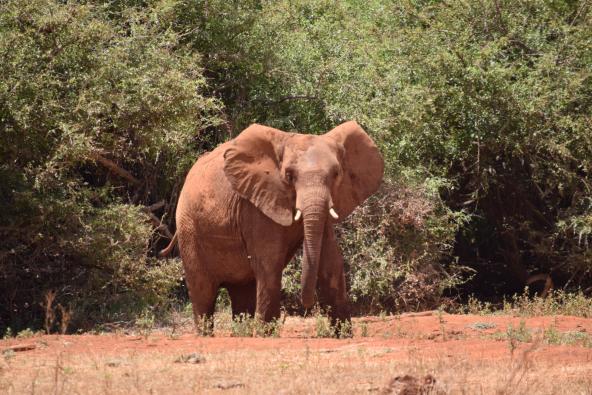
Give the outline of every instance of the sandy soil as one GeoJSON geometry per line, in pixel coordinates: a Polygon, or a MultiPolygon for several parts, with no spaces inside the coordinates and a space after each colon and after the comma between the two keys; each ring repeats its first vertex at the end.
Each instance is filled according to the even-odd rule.
{"type": "Polygon", "coordinates": [[[426,313],[388,317],[363,317],[354,320],[355,336],[350,339],[316,338],[315,318],[287,317],[279,338],[230,337],[228,333],[218,329],[215,337],[199,337],[185,329],[185,333],[171,334],[169,329],[156,330],[148,334],[53,335],[0,341],[0,393],[14,394],[29,393],[51,394],[90,393],[119,394],[169,393],[174,394],[213,393],[401,393],[405,393],[528,394],[592,394],[592,319],[561,316],[524,318],[504,316],[448,315],[426,313]]]}

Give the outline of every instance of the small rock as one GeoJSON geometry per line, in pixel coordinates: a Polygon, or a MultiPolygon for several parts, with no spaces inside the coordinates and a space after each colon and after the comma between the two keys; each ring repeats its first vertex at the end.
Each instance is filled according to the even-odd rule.
{"type": "Polygon", "coordinates": [[[105,363],[106,366],[111,367],[117,367],[121,366],[122,362],[121,360],[113,359],[115,360],[110,360],[105,363]]]}
{"type": "Polygon", "coordinates": [[[224,390],[228,389],[237,388],[244,388],[246,384],[239,382],[235,382],[230,381],[226,382],[223,382],[217,383],[212,387],[224,390]]]}
{"type": "Polygon", "coordinates": [[[468,325],[469,328],[477,330],[483,330],[492,329],[496,327],[496,325],[495,323],[487,322],[478,322],[468,325]]]}
{"type": "Polygon", "coordinates": [[[178,357],[174,362],[179,363],[187,363],[196,364],[203,363],[205,362],[205,358],[201,355],[197,353],[193,353],[189,354],[184,354],[178,357]]]}
{"type": "Polygon", "coordinates": [[[436,380],[433,376],[428,374],[422,380],[410,375],[398,376],[391,380],[388,386],[382,392],[382,394],[411,395],[444,395],[445,393],[441,388],[436,387],[436,380]]]}

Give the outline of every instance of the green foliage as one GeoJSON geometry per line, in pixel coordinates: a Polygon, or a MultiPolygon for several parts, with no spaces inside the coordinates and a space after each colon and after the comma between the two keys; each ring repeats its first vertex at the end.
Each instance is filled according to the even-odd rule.
{"type": "Polygon", "coordinates": [[[478,300],[474,295],[470,295],[467,300],[466,304],[462,305],[459,312],[462,313],[477,315],[484,315],[493,314],[496,310],[494,305],[490,302],[485,301],[485,302],[478,300]]]}
{"type": "Polygon", "coordinates": [[[359,324],[360,332],[360,336],[363,337],[368,337],[369,335],[368,329],[368,325],[366,322],[362,322],[359,324]]]}
{"type": "Polygon", "coordinates": [[[520,295],[514,295],[508,300],[504,302],[504,311],[510,313],[518,314],[522,316],[547,316],[564,315],[588,318],[592,317],[592,300],[584,295],[581,291],[576,293],[568,293],[560,290],[551,292],[547,297],[530,297],[527,288],[524,293],[520,295]]]}
{"type": "Polygon", "coordinates": [[[55,289],[61,304],[72,306],[74,327],[88,326],[100,320],[122,319],[146,306],[164,304],[181,277],[178,260],[158,261],[148,256],[151,241],[155,235],[148,218],[139,205],[151,203],[169,195],[198,153],[200,131],[218,123],[215,113],[219,107],[216,101],[200,93],[205,86],[199,55],[180,44],[178,36],[158,23],[157,9],[126,8],[117,19],[111,19],[107,7],[43,0],[27,1],[15,0],[0,4],[0,236],[3,240],[0,250],[0,326],[9,325],[14,328],[38,324],[43,315],[37,305],[46,290],[55,289]]]}
{"type": "MultiPolygon", "coordinates": [[[[314,313],[315,323],[315,333],[317,338],[339,338],[344,339],[353,337],[354,333],[353,323],[349,320],[345,321],[333,320],[319,309],[314,313]]],[[[367,337],[367,327],[361,326],[361,332],[363,337],[367,337]]]]}
{"type": "Polygon", "coordinates": [[[13,337],[14,337],[14,335],[11,328],[9,327],[7,328],[6,329],[3,338],[5,340],[7,340],[13,337]]]}
{"type": "Polygon", "coordinates": [[[146,308],[138,317],[135,321],[135,325],[139,330],[141,335],[147,338],[150,334],[154,328],[155,322],[155,317],[153,312],[146,308]]]}
{"type": "MultiPolygon", "coordinates": [[[[436,308],[446,301],[446,292],[463,283],[470,273],[469,269],[458,264],[452,257],[452,249],[455,235],[466,219],[464,214],[449,210],[439,197],[433,178],[423,185],[413,187],[386,180],[377,194],[369,199],[337,228],[338,239],[345,258],[349,293],[355,311],[362,313],[372,313],[402,311],[436,308]]],[[[301,260],[298,255],[285,269],[282,280],[283,302],[288,310],[300,310],[301,278],[301,260]]]]}
{"type": "Polygon", "coordinates": [[[317,338],[330,338],[336,336],[334,328],[331,325],[330,319],[326,316],[319,313],[315,314],[315,332],[317,338]]]}
{"type": "Polygon", "coordinates": [[[17,339],[23,339],[30,338],[35,336],[35,332],[31,329],[29,327],[18,332],[16,336],[17,339]]]}
{"type": "Polygon", "coordinates": [[[510,323],[505,332],[497,332],[491,335],[494,339],[507,341],[511,351],[514,352],[520,342],[527,343],[540,341],[550,345],[579,345],[585,347],[592,347],[592,338],[586,332],[572,331],[563,332],[559,331],[555,325],[553,325],[543,330],[541,336],[537,330],[531,330],[527,328],[525,321],[520,321],[519,327],[513,327],[510,323]]]}
{"type": "Polygon", "coordinates": [[[230,326],[231,335],[234,337],[252,337],[256,336],[267,337],[279,337],[282,326],[282,322],[278,320],[274,320],[268,323],[262,321],[256,317],[252,317],[241,313],[240,315],[231,319],[230,326]]]}
{"type": "Polygon", "coordinates": [[[463,213],[454,213],[443,205],[437,194],[428,190],[429,186],[410,187],[386,181],[381,190],[351,216],[340,229],[340,238],[343,251],[347,258],[351,298],[359,310],[376,312],[383,311],[402,311],[435,308],[442,304],[445,291],[462,283],[467,269],[456,264],[451,255],[455,234],[465,219],[463,213]]]}
{"type": "MultiPolygon", "coordinates": [[[[339,228],[354,303],[358,311],[401,310],[438,307],[451,289],[497,300],[522,290],[530,273],[551,273],[556,287],[589,290],[592,283],[592,140],[590,116],[592,112],[592,3],[563,0],[500,1],[490,2],[433,1],[231,0],[98,0],[67,4],[56,0],[11,0],[0,3],[0,239],[0,328],[39,327],[43,314],[38,305],[47,290],[57,291],[57,302],[73,310],[73,328],[108,319],[128,319],[148,306],[165,306],[181,276],[179,261],[151,258],[160,240],[141,207],[163,200],[168,203],[158,213],[171,226],[176,196],[184,175],[198,154],[237,134],[252,121],[286,129],[318,134],[349,118],[359,121],[378,144],[385,158],[387,181],[382,189],[339,228]]],[[[290,309],[298,304],[300,263],[296,259],[284,273],[284,295],[290,309]]]]}
{"type": "Polygon", "coordinates": [[[581,292],[570,293],[562,290],[552,291],[545,297],[535,296],[531,296],[527,287],[522,294],[515,294],[508,298],[500,306],[496,306],[489,302],[483,302],[478,300],[474,297],[469,297],[468,303],[460,308],[459,313],[482,315],[503,314],[518,315],[523,317],[544,316],[555,316],[562,315],[588,318],[592,317],[592,299],[581,292]]]}
{"type": "Polygon", "coordinates": [[[590,239],[592,139],[590,132],[592,52],[589,43],[592,20],[591,5],[583,2],[505,1],[480,3],[450,2],[338,2],[305,0],[267,3],[260,12],[259,24],[253,30],[254,39],[272,48],[272,57],[257,65],[269,75],[265,84],[252,87],[253,97],[265,91],[269,103],[260,120],[280,126],[316,132],[345,119],[354,118],[363,124],[380,145],[387,163],[387,173],[404,184],[420,179],[445,181],[439,191],[448,209],[471,215],[458,234],[454,253],[478,272],[469,290],[485,295],[515,292],[523,287],[529,273],[550,272],[567,286],[590,286],[590,239]],[[302,110],[315,115],[313,119],[300,117],[302,110]]]}
{"type": "Polygon", "coordinates": [[[511,323],[509,324],[506,331],[506,335],[508,339],[512,341],[525,342],[532,342],[532,334],[530,330],[526,326],[525,322],[521,320],[518,328],[514,328],[511,323]]]}
{"type": "Polygon", "coordinates": [[[565,332],[561,332],[557,330],[555,326],[550,327],[545,329],[543,333],[543,339],[546,344],[555,345],[570,345],[579,344],[585,347],[592,348],[592,337],[585,332],[571,331],[565,332]]]}

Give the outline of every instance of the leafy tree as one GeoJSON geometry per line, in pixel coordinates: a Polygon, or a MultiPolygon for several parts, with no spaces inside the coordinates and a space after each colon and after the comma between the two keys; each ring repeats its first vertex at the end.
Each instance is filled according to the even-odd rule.
{"type": "Polygon", "coordinates": [[[179,43],[178,35],[159,26],[157,9],[125,8],[118,19],[111,18],[107,7],[45,0],[26,1],[14,0],[0,4],[0,224],[0,301],[0,327],[29,326],[41,317],[39,303],[48,290],[57,290],[57,301],[73,310],[74,325],[88,325],[107,318],[125,317],[126,312],[164,303],[181,276],[179,261],[174,260],[158,261],[148,256],[149,243],[155,235],[150,219],[142,207],[169,197],[198,153],[201,131],[218,124],[219,102],[202,94],[206,84],[200,65],[200,56],[179,43]]]}
{"type": "MultiPolygon", "coordinates": [[[[535,0],[475,2],[420,0],[385,1],[329,0],[232,1],[212,0],[98,0],[67,4],[50,0],[11,0],[0,4],[0,244],[0,326],[24,324],[41,315],[38,303],[49,288],[58,290],[58,300],[79,309],[78,323],[98,311],[101,315],[89,320],[100,320],[128,306],[162,305],[181,274],[177,261],[157,261],[150,257],[164,229],[149,222],[146,206],[165,201],[155,213],[172,229],[174,203],[185,172],[198,154],[237,134],[250,123],[259,122],[287,130],[320,134],[346,119],[357,119],[379,144],[387,165],[385,187],[339,229],[350,273],[350,289],[359,310],[433,307],[454,289],[493,298],[522,289],[532,273],[550,273],[558,287],[592,289],[592,233],[592,132],[590,118],[592,102],[592,5],[582,0],[535,0]],[[472,273],[474,279],[459,289],[458,285],[472,273]]],[[[298,261],[291,265],[284,280],[288,301],[297,299],[298,261]]]]}
{"type": "MultiPolygon", "coordinates": [[[[265,59],[267,73],[275,88],[272,92],[262,85],[251,90],[272,93],[271,102],[287,97],[314,97],[324,122],[302,122],[297,114],[289,119],[301,129],[315,131],[349,118],[359,119],[380,144],[386,159],[389,176],[409,185],[443,179],[440,194],[449,209],[470,215],[471,220],[459,231],[454,249],[461,262],[478,270],[475,281],[465,290],[485,294],[493,291],[495,295],[520,290],[533,272],[551,273],[558,286],[589,287],[592,283],[590,274],[592,226],[590,117],[592,52],[589,44],[592,18],[588,2],[560,1],[498,1],[479,3],[416,1],[385,2],[380,0],[367,2],[294,1],[266,3],[253,39],[269,46],[274,57],[265,59]]],[[[299,105],[292,104],[289,113],[298,114],[299,105]]],[[[267,115],[272,122],[277,115],[267,115]]]]}

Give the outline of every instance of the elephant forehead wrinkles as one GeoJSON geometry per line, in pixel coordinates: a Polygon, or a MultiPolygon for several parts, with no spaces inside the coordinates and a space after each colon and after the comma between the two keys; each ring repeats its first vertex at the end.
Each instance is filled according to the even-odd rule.
{"type": "Polygon", "coordinates": [[[308,168],[321,170],[322,169],[327,171],[338,165],[337,159],[327,147],[322,147],[312,146],[302,155],[301,159],[302,165],[308,168]]]}

